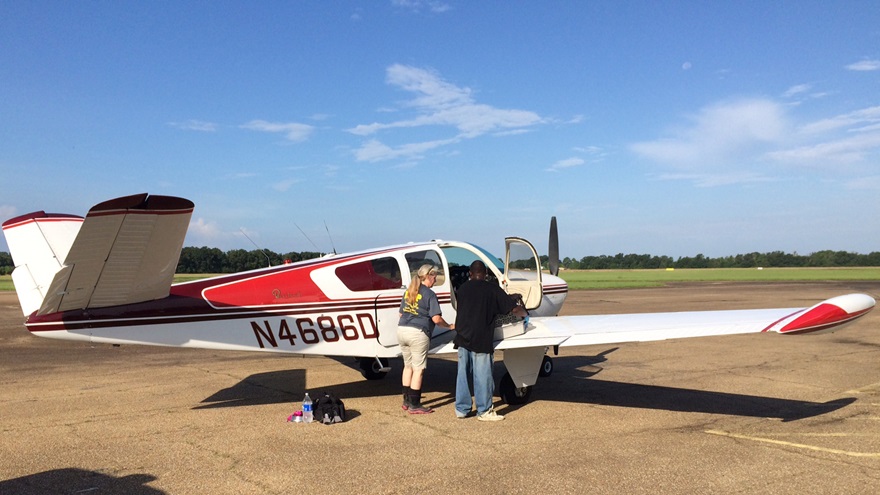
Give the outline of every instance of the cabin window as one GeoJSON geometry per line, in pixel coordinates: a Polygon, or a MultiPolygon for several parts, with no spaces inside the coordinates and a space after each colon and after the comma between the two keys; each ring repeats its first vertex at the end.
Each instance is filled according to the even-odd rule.
{"type": "Polygon", "coordinates": [[[399,289],[403,287],[400,266],[396,259],[389,257],[363,261],[338,267],[334,273],[350,291],[369,291],[399,289]]]}
{"type": "Polygon", "coordinates": [[[437,269],[437,278],[435,282],[435,286],[440,286],[445,283],[446,277],[442,261],[438,252],[433,250],[427,250],[408,253],[405,255],[411,277],[417,273],[420,267],[424,264],[431,264],[437,269]]]}

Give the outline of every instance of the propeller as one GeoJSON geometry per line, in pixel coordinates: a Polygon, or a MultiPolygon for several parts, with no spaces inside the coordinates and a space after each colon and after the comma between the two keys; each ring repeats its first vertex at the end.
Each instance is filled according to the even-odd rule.
{"type": "Polygon", "coordinates": [[[559,250],[557,224],[556,218],[554,215],[551,219],[550,228],[548,250],[548,266],[550,274],[556,276],[558,275],[559,267],[559,250]]]}

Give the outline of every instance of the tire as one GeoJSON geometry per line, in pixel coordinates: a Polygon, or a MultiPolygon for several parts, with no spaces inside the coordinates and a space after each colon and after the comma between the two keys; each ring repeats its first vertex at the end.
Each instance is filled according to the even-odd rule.
{"type": "Polygon", "coordinates": [[[532,387],[516,387],[508,371],[502,378],[499,385],[499,394],[504,402],[510,405],[520,405],[528,402],[532,391],[532,387]]]}
{"type": "Polygon", "coordinates": [[[552,373],[554,368],[554,364],[552,358],[546,355],[544,355],[542,363],[539,372],[539,377],[549,377],[552,373]]]}
{"type": "Polygon", "coordinates": [[[360,366],[362,374],[367,380],[377,380],[382,379],[387,375],[387,371],[381,371],[382,368],[388,366],[388,359],[381,359],[381,364],[374,358],[365,357],[360,359],[360,366]]]}

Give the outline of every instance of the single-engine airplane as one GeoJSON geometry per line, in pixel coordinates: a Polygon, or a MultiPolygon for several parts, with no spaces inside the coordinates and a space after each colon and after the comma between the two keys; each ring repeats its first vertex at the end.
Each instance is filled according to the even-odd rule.
{"type": "MultiPolygon", "coordinates": [[[[508,237],[503,261],[480,247],[466,242],[435,240],[348,253],[177,284],[172,283],[194,204],[180,197],[140,194],[108,200],[91,208],[85,217],[39,211],[10,219],[2,224],[15,266],[12,276],[29,331],[41,337],[115,344],[133,344],[356,357],[366,379],[382,378],[389,369],[389,359],[401,356],[396,334],[399,304],[412,273],[425,263],[432,263],[440,272],[435,287],[445,319],[453,322],[456,310],[456,288],[467,279],[470,262],[480,259],[489,267],[490,278],[510,294],[519,294],[531,316],[525,320],[499,321],[494,348],[502,351],[507,372],[499,383],[499,395],[510,404],[526,403],[538,376],[549,376],[554,364],[547,352],[560,346],[580,346],[758,332],[804,334],[835,330],[865,315],[876,305],[873,298],[864,294],[841,295],[807,308],[795,308],[641,314],[557,316],[567,296],[568,284],[558,276],[558,240],[555,218],[550,223],[549,274],[542,273],[540,259],[533,245],[522,238],[508,237]]],[[[452,332],[438,327],[432,336],[431,354],[453,353],[452,332]]]]}

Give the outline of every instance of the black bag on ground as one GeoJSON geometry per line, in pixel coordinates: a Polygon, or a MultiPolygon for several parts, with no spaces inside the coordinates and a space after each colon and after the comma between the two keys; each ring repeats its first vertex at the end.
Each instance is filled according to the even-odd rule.
{"type": "Polygon", "coordinates": [[[346,417],[344,403],[337,397],[325,391],[322,396],[317,399],[314,405],[314,415],[315,421],[327,424],[339,423],[345,421],[346,417]]]}

